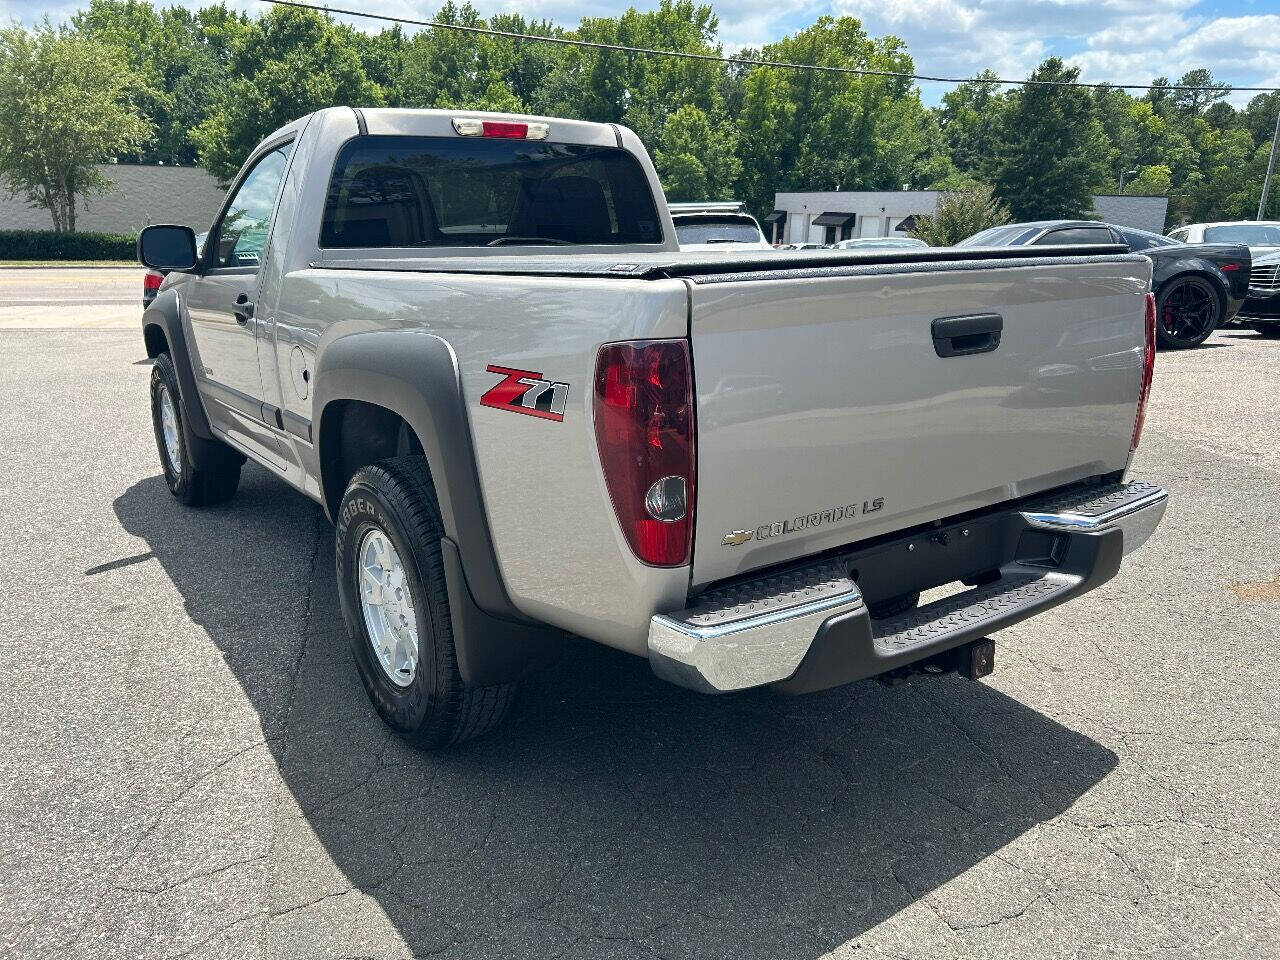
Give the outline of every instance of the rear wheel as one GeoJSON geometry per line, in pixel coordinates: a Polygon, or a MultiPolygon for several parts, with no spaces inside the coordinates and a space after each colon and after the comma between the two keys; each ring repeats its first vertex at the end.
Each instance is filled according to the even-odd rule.
{"type": "Polygon", "coordinates": [[[154,434],[167,485],[174,496],[188,506],[204,506],[224,502],[234,495],[240,478],[240,460],[228,448],[226,457],[216,469],[197,468],[191,458],[185,431],[186,413],[179,390],[175,369],[168,353],[160,353],[154,360],[151,378],[151,404],[154,434]]]}
{"type": "Polygon", "coordinates": [[[1160,347],[1168,349],[1182,349],[1199,345],[1214,331],[1224,313],[1222,301],[1216,288],[1206,279],[1196,276],[1182,276],[1168,283],[1157,295],[1157,340],[1160,347]]]}
{"type": "Polygon", "coordinates": [[[425,458],[414,456],[389,459],[358,470],[349,484],[338,513],[336,563],[339,593],[359,675],[374,707],[385,722],[407,740],[425,749],[457,744],[487,732],[503,720],[513,701],[514,684],[478,688],[464,682],[459,673],[440,543],[443,532],[438,503],[425,458]]]}

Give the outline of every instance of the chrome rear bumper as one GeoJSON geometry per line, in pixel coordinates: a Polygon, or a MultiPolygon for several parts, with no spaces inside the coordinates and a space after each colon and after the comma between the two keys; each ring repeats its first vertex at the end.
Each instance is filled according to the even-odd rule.
{"type": "Polygon", "coordinates": [[[1019,511],[1028,524],[1036,528],[1069,532],[1093,532],[1114,528],[1123,532],[1123,552],[1126,556],[1144,544],[1162,520],[1168,500],[1167,491],[1156,485],[1139,482],[1132,482],[1121,486],[1119,490],[1079,503],[1069,497],[1034,503],[1031,508],[1019,511]]]}
{"type": "Polygon", "coordinates": [[[773,683],[790,692],[807,692],[875,675],[933,655],[1012,624],[1100,585],[1117,572],[1121,558],[1141,546],[1161,523],[1168,493],[1148,483],[1084,487],[1036,499],[982,517],[916,533],[868,550],[738,582],[706,592],[692,608],[652,617],[648,637],[649,659],[657,676],[703,692],[725,692],[773,683]],[[903,550],[913,552],[911,574],[918,577],[933,562],[945,582],[951,569],[972,569],[974,561],[963,553],[971,531],[982,534],[997,552],[998,579],[987,578],[969,590],[895,617],[873,620],[851,570],[861,570],[864,583],[869,564],[896,564],[903,550]],[[1025,536],[1039,531],[1039,540],[1025,536]]]}

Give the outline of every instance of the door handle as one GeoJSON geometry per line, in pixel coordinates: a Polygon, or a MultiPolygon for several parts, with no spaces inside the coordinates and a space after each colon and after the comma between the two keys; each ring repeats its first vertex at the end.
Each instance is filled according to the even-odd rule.
{"type": "Polygon", "coordinates": [[[254,316],[255,305],[251,302],[246,294],[240,294],[235,300],[236,308],[234,312],[237,323],[244,325],[254,316]]]}
{"type": "Polygon", "coordinates": [[[999,346],[1003,327],[1002,315],[997,314],[983,314],[934,319],[931,323],[931,333],[936,353],[940,357],[950,357],[983,353],[993,351],[999,346]]]}

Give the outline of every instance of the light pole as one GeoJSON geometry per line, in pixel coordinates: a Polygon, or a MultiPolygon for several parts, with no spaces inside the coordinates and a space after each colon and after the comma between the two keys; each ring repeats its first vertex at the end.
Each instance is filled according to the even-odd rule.
{"type": "Polygon", "coordinates": [[[1140,172],[1136,169],[1126,171],[1122,171],[1119,180],[1119,184],[1118,193],[1123,194],[1124,181],[1126,176],[1136,176],[1140,172]]]}
{"type": "Polygon", "coordinates": [[[1278,104],[1276,126],[1270,151],[1268,163],[1258,209],[1256,220],[1260,221],[1264,219],[1269,188],[1277,151],[1277,142],[1280,138],[1280,104],[1278,104]]]}

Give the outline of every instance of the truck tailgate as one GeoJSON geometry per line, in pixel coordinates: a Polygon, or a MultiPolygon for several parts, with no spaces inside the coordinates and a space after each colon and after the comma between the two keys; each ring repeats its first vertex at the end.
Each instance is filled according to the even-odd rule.
{"type": "Polygon", "coordinates": [[[697,408],[697,492],[693,576],[695,585],[973,510],[1126,467],[1142,375],[1144,302],[1152,268],[1145,258],[1100,256],[1028,262],[904,265],[879,272],[699,276],[691,279],[691,335],[697,408]],[[975,322],[935,326],[935,320],[974,316],[975,322]],[[998,340],[980,332],[999,326],[998,340]]]}

